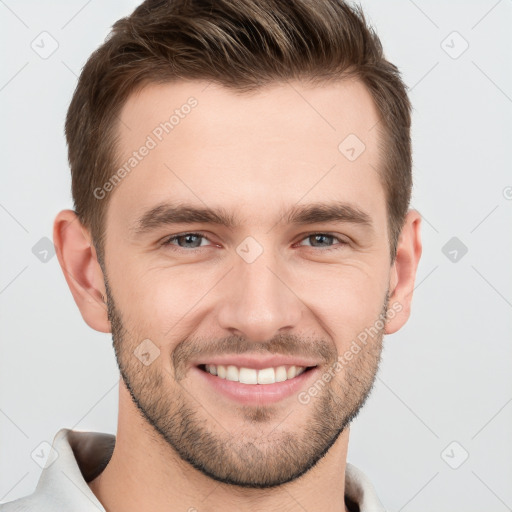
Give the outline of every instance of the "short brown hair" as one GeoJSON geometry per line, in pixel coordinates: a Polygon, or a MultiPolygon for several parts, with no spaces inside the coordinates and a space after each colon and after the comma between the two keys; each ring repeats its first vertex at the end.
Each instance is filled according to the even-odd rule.
{"type": "Polygon", "coordinates": [[[165,83],[180,80],[207,80],[240,92],[250,92],[271,84],[298,78],[315,85],[355,76],[367,87],[378,109],[380,120],[377,126],[382,165],[379,172],[386,195],[391,261],[395,258],[398,239],[408,210],[412,186],[412,164],[410,134],[411,106],[398,69],[385,59],[379,38],[367,23],[361,8],[336,0],[146,0],[129,16],[117,21],[103,44],[91,55],[82,71],[67,114],[65,127],[72,178],[72,191],[75,212],[84,226],[89,229],[101,263],[104,253],[105,220],[109,197],[98,199],[92,191],[108,181],[116,168],[119,114],[129,95],[149,83],[165,83]]]}

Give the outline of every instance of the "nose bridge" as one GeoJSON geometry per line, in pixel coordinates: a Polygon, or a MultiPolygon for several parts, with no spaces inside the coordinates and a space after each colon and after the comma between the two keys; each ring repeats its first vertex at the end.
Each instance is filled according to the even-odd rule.
{"type": "MultiPolygon", "coordinates": [[[[218,319],[221,327],[234,333],[256,341],[267,341],[277,334],[282,329],[295,327],[300,320],[302,313],[302,303],[289,287],[287,282],[286,275],[274,254],[270,249],[266,249],[253,261],[244,258],[243,254],[235,259],[235,268],[230,273],[228,286],[219,313],[218,319]]],[[[239,251],[245,247],[241,244],[239,251]]]]}

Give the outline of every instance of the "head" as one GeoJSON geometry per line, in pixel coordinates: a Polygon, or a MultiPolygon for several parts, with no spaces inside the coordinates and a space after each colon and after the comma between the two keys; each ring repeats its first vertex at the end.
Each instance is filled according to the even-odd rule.
{"type": "Polygon", "coordinates": [[[397,68],[384,58],[381,44],[359,10],[340,1],[216,0],[211,6],[197,0],[145,1],[132,15],[117,22],[104,44],[92,54],[81,74],[66,120],[75,212],[61,211],[55,222],[54,238],[60,263],[85,321],[97,331],[111,332],[123,382],[138,413],[174,453],[206,475],[223,482],[246,487],[272,487],[296,479],[318,463],[360,410],[371,390],[379,364],[383,335],[400,329],[409,315],[415,272],[420,255],[419,214],[408,210],[411,192],[410,104],[397,68]],[[233,355],[261,358],[284,356],[312,364],[302,378],[307,387],[275,403],[240,404],[218,393],[205,378],[205,365],[233,355]]]}

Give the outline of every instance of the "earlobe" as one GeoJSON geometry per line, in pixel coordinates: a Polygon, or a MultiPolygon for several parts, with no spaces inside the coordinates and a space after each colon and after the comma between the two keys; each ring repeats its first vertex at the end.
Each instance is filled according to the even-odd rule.
{"type": "Polygon", "coordinates": [[[108,319],[107,308],[103,298],[106,294],[103,273],[97,259],[96,251],[90,241],[90,235],[72,210],[62,210],[54,220],[53,237],[57,256],[69,288],[85,322],[92,328],[98,331],[107,333],[111,332],[110,323],[108,319]]]}
{"type": "Polygon", "coordinates": [[[385,330],[385,334],[391,334],[397,331],[405,324],[409,317],[413,292],[417,269],[422,252],[421,235],[420,231],[421,223],[421,215],[415,210],[408,211],[398,244],[396,258],[392,266],[389,285],[390,293],[388,308],[388,319],[385,330]]]}

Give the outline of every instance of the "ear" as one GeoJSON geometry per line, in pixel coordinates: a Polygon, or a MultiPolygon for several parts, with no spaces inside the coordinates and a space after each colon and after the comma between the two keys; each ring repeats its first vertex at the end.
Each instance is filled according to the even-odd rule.
{"type": "Polygon", "coordinates": [[[89,232],[81,223],[74,211],[70,210],[62,210],[55,218],[53,230],[53,238],[57,256],[69,288],[85,322],[92,328],[98,331],[107,333],[111,332],[111,328],[107,313],[107,306],[103,299],[106,295],[103,272],[98,262],[96,251],[92,244],[89,232]]]}
{"type": "Polygon", "coordinates": [[[418,265],[422,251],[421,237],[420,233],[421,221],[421,216],[417,210],[409,210],[406,216],[405,222],[400,235],[397,250],[396,258],[392,266],[389,287],[392,291],[389,298],[388,311],[394,310],[395,316],[389,314],[385,329],[385,334],[391,334],[399,330],[407,321],[410,315],[410,310],[415,279],[418,265]]]}

